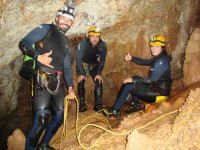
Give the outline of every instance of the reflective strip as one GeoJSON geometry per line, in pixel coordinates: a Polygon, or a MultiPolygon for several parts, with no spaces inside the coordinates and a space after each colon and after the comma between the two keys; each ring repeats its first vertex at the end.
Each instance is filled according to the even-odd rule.
{"type": "Polygon", "coordinates": [[[88,72],[88,64],[87,63],[83,63],[83,67],[86,72],[88,72]]]}
{"type": "Polygon", "coordinates": [[[166,96],[156,96],[156,102],[154,103],[160,103],[168,99],[170,97],[166,96]]]}

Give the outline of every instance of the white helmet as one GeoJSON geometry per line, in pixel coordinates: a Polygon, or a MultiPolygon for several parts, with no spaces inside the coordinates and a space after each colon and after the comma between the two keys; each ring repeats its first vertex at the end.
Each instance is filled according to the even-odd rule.
{"type": "Polygon", "coordinates": [[[63,7],[59,9],[56,15],[57,16],[59,16],[60,15],[72,20],[74,20],[75,19],[74,10],[76,8],[71,5],[69,6],[70,5],[63,7]]]}

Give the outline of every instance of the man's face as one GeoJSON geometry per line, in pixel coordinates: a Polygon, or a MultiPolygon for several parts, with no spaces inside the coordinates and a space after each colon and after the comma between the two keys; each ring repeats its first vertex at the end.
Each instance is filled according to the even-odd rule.
{"type": "Polygon", "coordinates": [[[98,36],[89,36],[90,44],[91,42],[92,46],[96,46],[98,43],[100,39],[100,37],[98,36]]]}
{"type": "Polygon", "coordinates": [[[56,22],[57,26],[64,32],[65,32],[72,26],[73,22],[72,20],[60,15],[59,15],[56,22]]]}

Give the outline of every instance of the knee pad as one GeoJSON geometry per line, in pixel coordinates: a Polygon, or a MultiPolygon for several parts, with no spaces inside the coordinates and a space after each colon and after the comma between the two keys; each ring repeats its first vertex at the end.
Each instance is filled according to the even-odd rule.
{"type": "Polygon", "coordinates": [[[27,137],[28,143],[28,145],[35,147],[38,143],[38,141],[43,131],[47,126],[48,121],[49,111],[47,110],[40,110],[36,112],[34,116],[33,126],[27,137]]]}
{"type": "Polygon", "coordinates": [[[64,109],[57,109],[55,113],[54,113],[50,122],[49,123],[47,128],[43,139],[42,138],[42,143],[49,143],[53,136],[61,125],[63,121],[63,117],[64,109]]]}
{"type": "Polygon", "coordinates": [[[37,112],[36,113],[34,118],[34,122],[37,122],[35,123],[42,127],[45,128],[46,128],[48,121],[48,117],[50,112],[47,110],[41,110],[37,112]]]}

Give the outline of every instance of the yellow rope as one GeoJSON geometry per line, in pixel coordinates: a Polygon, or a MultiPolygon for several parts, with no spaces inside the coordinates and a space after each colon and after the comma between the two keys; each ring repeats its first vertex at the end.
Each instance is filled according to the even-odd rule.
{"type": "Polygon", "coordinates": [[[99,137],[96,141],[92,146],[88,147],[83,146],[80,141],[80,137],[83,130],[88,127],[91,126],[98,128],[99,128],[114,135],[120,136],[118,135],[124,135],[128,134],[134,130],[137,130],[142,129],[155,122],[162,118],[166,117],[167,116],[175,113],[179,111],[177,110],[175,110],[175,111],[167,113],[168,114],[163,115],[156,119],[142,126],[132,129],[129,131],[122,133],[117,133],[107,129],[103,127],[99,126],[95,124],[88,124],[83,127],[80,131],[78,135],[79,142],[80,146],[84,149],[90,149],[94,147],[95,147],[95,146],[100,139],[103,135],[99,137]]]}
{"type": "Polygon", "coordinates": [[[67,119],[68,105],[68,100],[70,99],[74,99],[76,101],[77,105],[76,119],[76,123],[75,128],[76,126],[75,132],[76,130],[76,136],[77,134],[78,119],[78,109],[79,111],[78,99],[75,97],[70,97],[69,95],[65,97],[64,102],[64,115],[63,128],[60,141],[59,149],[61,149],[61,144],[64,136],[65,137],[67,133],[67,119]]]}
{"type": "MultiPolygon", "coordinates": [[[[79,105],[78,100],[76,97],[72,98],[71,98],[67,96],[66,97],[64,101],[65,106],[63,107],[65,107],[64,114],[64,122],[63,129],[61,137],[60,148],[61,150],[61,145],[63,137],[66,135],[67,129],[67,117],[68,105],[68,101],[69,99],[73,99],[75,100],[77,104],[76,121],[75,129],[76,133],[76,137],[80,146],[84,149],[90,149],[96,146],[96,145],[99,141],[104,135],[104,134],[99,137],[93,145],[89,147],[85,147],[81,142],[80,140],[81,134],[85,128],[90,127],[88,126],[92,126],[98,128],[99,128],[114,135],[120,136],[118,135],[124,135],[128,134],[134,130],[138,130],[142,129],[159,120],[165,117],[175,113],[179,111],[177,110],[173,111],[165,114],[142,126],[135,128],[123,133],[118,133],[111,131],[112,128],[110,127],[107,119],[103,118],[100,118],[106,120],[106,122],[107,122],[110,129],[110,130],[107,129],[101,126],[94,124],[88,124],[83,127],[79,132],[78,134],[78,113],[79,107],[78,109],[79,105]]],[[[99,118],[101,117],[97,117],[95,118],[99,118]]]]}
{"type": "MultiPolygon", "coordinates": [[[[110,129],[112,129],[109,124],[108,120],[104,117],[98,117],[94,115],[98,114],[98,112],[96,112],[91,115],[87,117],[85,117],[82,121],[81,119],[81,123],[83,123],[90,118],[96,118],[106,121],[107,124],[110,129]]],[[[59,138],[53,140],[55,141],[52,143],[52,145],[60,143],[61,139],[60,141],[61,138],[57,139],[59,138]]],[[[63,135],[62,139],[67,137],[68,136],[72,135],[68,133],[70,132],[68,131],[66,135],[63,135]]],[[[66,117],[65,118],[65,120],[67,120],[66,117]]],[[[66,116],[68,115],[64,115],[66,116]]]]}

